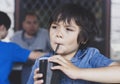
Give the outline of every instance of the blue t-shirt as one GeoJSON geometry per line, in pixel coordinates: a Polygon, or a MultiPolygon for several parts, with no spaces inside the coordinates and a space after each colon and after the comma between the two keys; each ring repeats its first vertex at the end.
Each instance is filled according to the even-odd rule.
{"type": "MultiPolygon", "coordinates": [[[[79,50],[76,54],[71,60],[72,63],[76,66],[80,68],[94,68],[101,67],[105,67],[112,63],[113,61],[109,59],[100,53],[98,49],[94,48],[87,48],[83,50],[79,50]]],[[[60,84],[97,84],[99,83],[94,83],[89,81],[81,80],[75,80],[71,79],[65,75],[63,74],[61,78],[62,78],[60,84]]],[[[43,57],[39,58],[38,61],[37,59],[33,67],[31,74],[27,83],[28,84],[34,84],[34,80],[33,78],[34,74],[34,70],[39,67],[39,60],[43,57]]],[[[47,58],[53,55],[50,53],[48,55],[44,56],[46,58],[47,56],[47,58]]]]}
{"type": "Polygon", "coordinates": [[[10,43],[0,41],[0,84],[10,84],[8,78],[10,73],[12,69],[12,67],[14,62],[23,62],[27,61],[28,57],[30,53],[30,51],[22,48],[16,44],[14,43],[8,42],[10,43]]]}

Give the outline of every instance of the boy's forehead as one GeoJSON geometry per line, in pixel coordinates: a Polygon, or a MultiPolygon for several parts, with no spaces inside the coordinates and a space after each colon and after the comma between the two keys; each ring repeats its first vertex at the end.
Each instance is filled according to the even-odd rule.
{"type": "Polygon", "coordinates": [[[71,22],[65,21],[59,21],[58,23],[58,21],[51,23],[54,25],[63,26],[75,28],[79,29],[80,28],[79,24],[78,26],[74,20],[69,21],[71,22]]]}
{"type": "Polygon", "coordinates": [[[53,24],[57,24],[62,23],[66,25],[75,24],[76,24],[75,20],[73,19],[69,19],[71,20],[65,19],[67,20],[57,20],[52,22],[53,24]]]}

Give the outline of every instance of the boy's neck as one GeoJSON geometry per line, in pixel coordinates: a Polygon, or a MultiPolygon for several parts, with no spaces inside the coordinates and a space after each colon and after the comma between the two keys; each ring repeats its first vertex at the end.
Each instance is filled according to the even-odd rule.
{"type": "Polygon", "coordinates": [[[73,58],[77,51],[75,51],[66,55],[60,55],[63,57],[68,60],[71,60],[73,58]]]}

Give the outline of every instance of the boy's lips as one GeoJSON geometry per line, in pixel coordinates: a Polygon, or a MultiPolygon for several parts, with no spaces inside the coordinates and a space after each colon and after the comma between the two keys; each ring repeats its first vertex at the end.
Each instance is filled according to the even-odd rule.
{"type": "Polygon", "coordinates": [[[55,42],[56,45],[64,45],[61,43],[55,42]]]}

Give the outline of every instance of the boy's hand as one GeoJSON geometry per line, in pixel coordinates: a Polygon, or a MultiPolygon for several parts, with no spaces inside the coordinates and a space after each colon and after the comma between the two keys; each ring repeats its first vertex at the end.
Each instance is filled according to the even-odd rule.
{"type": "Polygon", "coordinates": [[[54,55],[56,56],[52,56],[48,59],[50,62],[54,62],[59,64],[59,65],[51,67],[52,70],[60,70],[69,77],[73,79],[77,79],[78,76],[76,75],[79,75],[78,71],[79,73],[79,68],[75,66],[68,60],[59,55],[54,55]]]}
{"type": "Polygon", "coordinates": [[[39,73],[37,72],[39,72],[39,68],[37,68],[36,70],[35,68],[34,75],[34,84],[43,84],[44,80],[43,82],[43,79],[38,80],[38,79],[43,77],[43,74],[39,73]]]}

